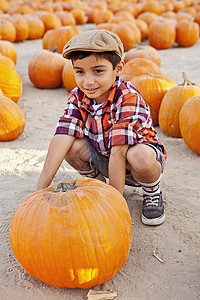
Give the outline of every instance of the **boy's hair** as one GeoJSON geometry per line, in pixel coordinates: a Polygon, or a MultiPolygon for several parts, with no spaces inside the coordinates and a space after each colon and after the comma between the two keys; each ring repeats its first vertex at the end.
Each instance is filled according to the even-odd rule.
{"type": "Polygon", "coordinates": [[[121,60],[121,58],[113,51],[100,52],[82,51],[74,51],[70,53],[70,55],[69,59],[71,59],[73,64],[73,61],[75,61],[79,59],[83,59],[93,54],[94,55],[98,58],[103,58],[107,60],[112,63],[113,69],[113,70],[115,69],[117,65],[121,60]]]}

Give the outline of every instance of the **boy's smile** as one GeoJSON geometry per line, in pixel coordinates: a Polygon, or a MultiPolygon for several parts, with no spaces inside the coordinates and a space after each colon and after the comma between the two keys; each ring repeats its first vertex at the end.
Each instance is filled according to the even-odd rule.
{"type": "Polygon", "coordinates": [[[98,104],[102,103],[106,100],[113,85],[116,79],[116,76],[119,76],[123,68],[123,60],[118,64],[114,70],[111,62],[104,58],[91,54],[91,55],[82,59],[74,60],[73,65],[75,73],[75,77],[77,84],[81,90],[85,93],[88,98],[93,98],[98,104]]]}

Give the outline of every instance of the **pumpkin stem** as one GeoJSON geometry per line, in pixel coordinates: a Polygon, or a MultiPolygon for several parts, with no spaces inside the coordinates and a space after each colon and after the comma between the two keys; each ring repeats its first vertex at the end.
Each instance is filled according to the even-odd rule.
{"type": "Polygon", "coordinates": [[[50,52],[51,52],[55,53],[58,49],[57,46],[53,46],[50,50],[50,52]]]}
{"type": "Polygon", "coordinates": [[[189,80],[187,77],[185,72],[182,72],[182,75],[184,80],[183,84],[180,85],[195,85],[195,83],[193,83],[190,81],[189,80]]]}
{"type": "Polygon", "coordinates": [[[75,187],[76,179],[75,181],[71,183],[67,182],[61,182],[57,185],[56,189],[52,190],[54,192],[66,192],[68,190],[72,190],[78,187],[76,185],[75,187]]]}

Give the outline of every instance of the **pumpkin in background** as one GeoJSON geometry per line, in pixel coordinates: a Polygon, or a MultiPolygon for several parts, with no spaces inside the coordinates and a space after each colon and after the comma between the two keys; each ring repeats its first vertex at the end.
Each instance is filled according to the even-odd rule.
{"type": "Polygon", "coordinates": [[[32,277],[36,278],[49,285],[64,288],[89,288],[103,283],[111,279],[123,266],[127,258],[131,246],[132,236],[132,223],[130,213],[125,199],[118,191],[109,185],[101,181],[84,177],[79,179],[61,182],[59,185],[53,184],[46,188],[35,192],[30,195],[19,205],[14,214],[11,222],[10,233],[10,243],[13,251],[18,261],[22,266],[32,277]]]}
{"type": "Polygon", "coordinates": [[[159,112],[159,125],[163,132],[171,136],[176,137],[182,137],[181,134],[179,123],[179,117],[180,111],[184,103],[189,99],[194,96],[200,95],[200,85],[195,84],[190,82],[187,77],[185,73],[183,71],[183,76],[184,80],[183,84],[181,84],[171,88],[165,95],[161,103],[160,109],[159,112]]]}
{"type": "Polygon", "coordinates": [[[58,48],[57,52],[61,54],[66,43],[74,36],[80,33],[81,33],[81,29],[80,29],[76,26],[63,26],[61,27],[47,31],[44,35],[42,40],[43,48],[44,49],[50,50],[51,48],[55,46],[58,48]]]}
{"type": "Polygon", "coordinates": [[[60,27],[61,27],[62,24],[60,19],[57,15],[52,12],[41,12],[43,13],[38,13],[38,16],[40,20],[44,23],[44,33],[48,31],[49,30],[54,29],[60,27]]]}
{"type": "Polygon", "coordinates": [[[45,28],[44,24],[37,16],[33,15],[27,15],[23,17],[26,19],[26,20],[28,24],[29,30],[29,34],[27,39],[32,40],[39,39],[43,36],[45,28]]]}
{"type": "Polygon", "coordinates": [[[28,39],[29,32],[29,28],[28,24],[26,20],[23,16],[24,15],[16,14],[14,16],[13,14],[10,20],[11,22],[15,27],[16,31],[16,35],[15,42],[19,42],[28,39]]]}
{"type": "Polygon", "coordinates": [[[131,49],[125,53],[124,58],[125,63],[127,63],[129,60],[137,58],[143,58],[150,59],[160,67],[161,65],[161,60],[159,52],[154,47],[147,45],[137,45],[137,46],[131,49]]]}
{"type": "Polygon", "coordinates": [[[151,113],[154,126],[158,125],[158,116],[161,103],[163,98],[167,91],[171,89],[172,87],[176,86],[176,83],[170,78],[166,76],[159,74],[149,74],[145,75],[137,76],[134,77],[130,80],[133,85],[141,94],[146,103],[149,105],[151,113]]]}
{"type": "Polygon", "coordinates": [[[134,47],[136,44],[141,42],[142,38],[140,29],[132,22],[130,21],[123,21],[121,22],[112,28],[112,32],[113,32],[118,35],[122,42],[124,47],[124,50],[127,51],[134,47]]]}
{"type": "Polygon", "coordinates": [[[182,47],[188,47],[192,46],[197,43],[197,42],[199,39],[199,35],[200,31],[199,28],[199,24],[195,22],[188,20],[183,20],[176,23],[176,42],[182,47]]]}
{"type": "Polygon", "coordinates": [[[148,24],[143,20],[136,19],[135,21],[135,25],[140,29],[142,38],[142,41],[146,39],[148,36],[148,24]]]}
{"type": "Polygon", "coordinates": [[[150,46],[151,46],[157,49],[166,49],[170,48],[174,45],[176,36],[175,21],[165,19],[152,22],[149,26],[148,33],[148,38],[150,46]]]}
{"type": "Polygon", "coordinates": [[[77,85],[75,78],[73,66],[71,60],[68,60],[65,64],[63,68],[62,74],[62,78],[63,84],[68,90],[69,91],[70,91],[76,87],[77,85]]]}
{"type": "Polygon", "coordinates": [[[25,118],[23,113],[20,107],[14,102],[10,99],[2,95],[0,95],[0,141],[9,141],[13,140],[17,138],[23,133],[25,125],[25,118]]]}
{"type": "Polygon", "coordinates": [[[73,15],[75,19],[77,25],[82,25],[87,23],[88,18],[86,13],[83,9],[76,7],[78,8],[75,8],[70,11],[73,15]]]}
{"type": "Polygon", "coordinates": [[[4,19],[0,19],[0,36],[1,40],[5,40],[7,41],[14,42],[16,38],[16,30],[14,25],[8,20],[4,19]]]}
{"type": "Polygon", "coordinates": [[[162,18],[161,16],[156,14],[157,13],[149,12],[141,12],[137,18],[137,19],[142,20],[146,22],[148,26],[148,28],[150,24],[155,21],[163,19],[162,18]]]}
{"type": "Polygon", "coordinates": [[[125,64],[124,69],[122,73],[122,75],[125,81],[130,80],[135,76],[137,76],[144,75],[149,73],[154,74],[161,74],[161,68],[155,63],[151,60],[146,58],[136,58],[130,60],[125,64]]]}
{"type": "Polygon", "coordinates": [[[53,53],[57,50],[57,47],[53,47],[50,51],[44,49],[36,51],[32,56],[29,62],[28,70],[28,74],[31,81],[36,87],[41,88],[57,88],[61,86],[62,84],[62,74],[63,68],[67,60],[63,58],[61,54],[57,53],[53,53]]]}
{"type": "Polygon", "coordinates": [[[16,103],[17,103],[21,95],[22,91],[22,82],[19,75],[13,67],[10,67],[4,64],[0,64],[0,88],[4,96],[8,97],[16,103]]]}
{"type": "Polygon", "coordinates": [[[59,18],[61,22],[62,26],[72,26],[76,25],[76,21],[74,16],[71,12],[63,11],[58,11],[54,13],[59,17],[59,18]]]}
{"type": "Polygon", "coordinates": [[[16,66],[17,58],[17,50],[13,43],[8,41],[4,41],[0,40],[0,53],[5,56],[10,57],[8,58],[12,59],[16,66]]]}
{"type": "Polygon", "coordinates": [[[193,96],[184,103],[181,109],[179,116],[179,121],[181,134],[183,139],[185,143],[191,150],[199,155],[200,155],[200,103],[200,96],[193,96]]]}
{"type": "Polygon", "coordinates": [[[109,23],[101,23],[97,25],[95,29],[97,30],[102,29],[103,29],[107,30],[112,31],[113,27],[117,25],[115,23],[111,23],[107,22],[109,23]]]}

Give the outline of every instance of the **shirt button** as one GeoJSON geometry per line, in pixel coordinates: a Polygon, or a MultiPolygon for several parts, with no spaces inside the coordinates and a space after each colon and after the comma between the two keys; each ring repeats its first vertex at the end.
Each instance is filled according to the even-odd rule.
{"type": "Polygon", "coordinates": [[[97,138],[97,142],[100,142],[101,140],[101,138],[97,138]]]}
{"type": "Polygon", "coordinates": [[[97,120],[98,118],[98,116],[95,116],[94,119],[97,120]]]}

